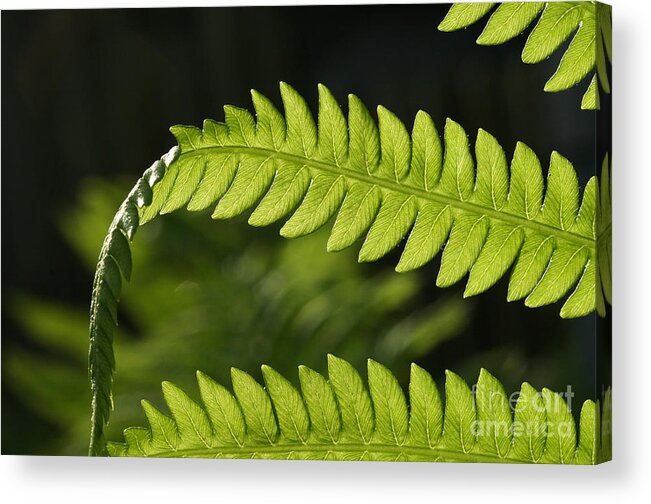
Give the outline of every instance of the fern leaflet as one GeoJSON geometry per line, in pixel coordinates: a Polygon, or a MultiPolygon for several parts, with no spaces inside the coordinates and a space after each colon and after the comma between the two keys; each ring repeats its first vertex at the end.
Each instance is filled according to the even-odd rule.
{"type": "MultiPolygon", "coordinates": [[[[522,62],[532,64],[537,63],[549,57],[569,37],[574,34],[571,43],[563,55],[556,71],[545,85],[545,91],[556,92],[568,89],[576,85],[588,75],[592,73],[592,78],[582,100],[581,108],[585,110],[599,109],[599,83],[604,93],[610,93],[606,59],[612,61],[611,22],[611,10],[609,6],[596,2],[510,2],[500,4],[490,17],[484,29],[477,39],[477,45],[496,45],[501,44],[519,35],[540,15],[538,22],[529,35],[522,53],[522,62]]],[[[448,32],[468,27],[483,17],[494,7],[496,3],[459,3],[452,6],[444,19],[438,26],[439,30],[448,32]]]]}
{"type": "Polygon", "coordinates": [[[206,119],[202,129],[180,125],[171,128],[179,144],[146,171],[118,211],[101,251],[95,279],[91,309],[90,375],[93,388],[93,433],[91,437],[91,453],[103,453],[102,431],[111,407],[111,384],[114,361],[111,347],[121,285],[120,272],[127,279],[132,268],[128,243],[140,224],[183,207],[196,212],[215,206],[212,216],[217,219],[230,218],[256,206],[248,221],[255,226],[267,225],[291,215],[280,231],[284,237],[297,237],[316,231],[336,215],[327,249],[334,252],[352,245],[365,235],[358,260],[369,261],[380,259],[407,237],[396,271],[410,271],[431,261],[445,244],[436,284],[441,287],[451,286],[469,274],[464,296],[485,292],[511,269],[508,300],[524,299],[527,306],[536,307],[556,302],[572,290],[561,310],[561,317],[580,317],[593,311],[596,305],[596,222],[598,184],[595,176],[587,183],[580,208],[577,176],[569,160],[553,151],[545,189],[540,160],[524,143],[518,143],[509,169],[504,151],[493,136],[479,129],[473,157],[464,129],[448,118],[442,146],[432,118],[421,110],[416,116],[411,136],[401,121],[387,109],[378,107],[379,128],[359,98],[350,94],[348,122],[329,90],[319,85],[319,120],[317,126],[303,98],[289,85],[281,83],[285,117],[260,93],[252,91],[256,119],[246,110],[226,105],[225,124],[206,119]]]}
{"type": "Polygon", "coordinates": [[[232,368],[233,397],[230,391],[199,371],[197,377],[202,404],[196,403],[174,384],[163,382],[163,393],[172,417],[163,413],[147,401],[141,401],[150,428],[129,428],[124,433],[126,443],[109,443],[109,454],[117,456],[241,458],[343,460],[485,462],[589,464],[599,463],[609,451],[608,433],[603,440],[599,404],[589,400],[583,404],[578,432],[565,398],[545,388],[540,395],[528,382],[523,384],[512,416],[508,398],[500,382],[483,368],[474,391],[457,375],[447,370],[445,386],[445,413],[438,389],[430,374],[412,363],[409,390],[409,405],[397,380],[387,368],[372,360],[368,360],[368,389],[354,368],[347,361],[328,355],[328,379],[304,365],[299,368],[300,392],[285,378],[268,366],[263,366],[264,388],[245,372],[232,368]]]}

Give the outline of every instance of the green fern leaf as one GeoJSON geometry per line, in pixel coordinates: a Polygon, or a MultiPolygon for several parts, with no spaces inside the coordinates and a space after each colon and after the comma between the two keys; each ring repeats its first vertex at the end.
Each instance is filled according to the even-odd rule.
{"type": "Polygon", "coordinates": [[[507,397],[500,382],[489,373],[482,369],[477,384],[475,399],[476,400],[478,425],[482,426],[482,435],[477,435],[478,442],[483,452],[492,453],[501,458],[505,458],[512,446],[512,435],[513,421],[507,397]]]}
{"type": "Polygon", "coordinates": [[[328,355],[328,363],[330,383],[334,391],[337,402],[339,404],[342,424],[343,440],[350,440],[354,442],[369,443],[374,429],[375,423],[371,401],[369,394],[356,370],[347,362],[332,355],[328,355]]]}
{"type": "Polygon", "coordinates": [[[197,377],[201,398],[211,422],[219,444],[234,444],[238,446],[242,446],[245,435],[245,423],[243,414],[239,404],[226,388],[217,383],[205,374],[198,372],[197,377]]]}
{"type": "Polygon", "coordinates": [[[436,446],[442,434],[443,422],[443,407],[437,387],[430,374],[415,364],[411,365],[411,377],[409,387],[410,415],[410,441],[414,444],[432,448],[436,446]]]}
{"type": "MultiPolygon", "coordinates": [[[[538,63],[549,57],[574,33],[571,42],[561,59],[557,69],[545,85],[545,91],[556,92],[568,89],[578,84],[588,75],[593,74],[589,86],[582,100],[581,108],[585,110],[599,109],[599,83],[604,93],[611,93],[605,59],[612,60],[611,39],[611,11],[609,6],[595,2],[510,2],[501,4],[495,9],[477,40],[478,45],[499,45],[519,35],[538,17],[538,21],[528,37],[522,53],[522,62],[530,64],[538,63]]],[[[467,4],[454,4],[437,28],[442,31],[448,32],[468,27],[486,15],[495,4],[487,3],[471,3],[467,4]]]]}
{"type": "Polygon", "coordinates": [[[522,384],[518,400],[516,404],[514,418],[514,437],[513,450],[515,455],[520,459],[535,463],[541,460],[545,450],[546,438],[546,416],[545,404],[539,393],[529,384],[526,382],[522,384]]]}
{"type": "MultiPolygon", "coordinates": [[[[280,230],[284,237],[298,237],[315,231],[336,216],[327,249],[336,251],[351,245],[366,235],[358,257],[361,262],[380,259],[407,238],[397,271],[408,271],[428,263],[444,247],[436,285],[449,287],[469,275],[465,296],[476,295],[488,290],[512,268],[508,290],[508,300],[524,299],[527,306],[534,307],[554,303],[572,291],[560,311],[564,318],[580,317],[603,307],[602,298],[610,302],[609,233],[600,231],[599,267],[600,281],[596,281],[597,245],[595,229],[611,229],[604,222],[610,218],[610,192],[599,188],[595,176],[587,183],[580,206],[576,173],[569,161],[556,152],[552,153],[546,190],[539,159],[525,144],[518,143],[509,169],[503,149],[489,133],[479,130],[473,156],[465,130],[449,118],[446,122],[442,147],[435,125],[424,111],[417,114],[411,138],[403,124],[387,109],[378,108],[379,129],[358,97],[350,96],[348,127],[331,93],[321,85],[319,115],[326,123],[317,127],[303,98],[287,84],[281,84],[286,119],[261,95],[253,91],[256,119],[247,110],[225,107],[226,124],[206,120],[203,129],[181,126],[170,128],[180,144],[147,169],[116,214],[101,251],[94,282],[90,326],[90,372],[93,396],[91,453],[103,453],[102,431],[112,407],[111,388],[114,361],[112,343],[122,276],[128,279],[131,271],[129,244],[139,225],[177,209],[203,210],[214,206],[213,219],[228,218],[255,207],[248,221],[254,225],[267,225],[291,215],[280,230]]],[[[358,432],[364,440],[370,423],[358,432]]],[[[608,160],[604,160],[604,173],[608,181],[608,160]]],[[[345,419],[344,431],[351,430],[345,419]]]]}
{"type": "Polygon", "coordinates": [[[476,409],[471,389],[460,377],[451,371],[447,369],[445,385],[446,402],[445,407],[443,444],[449,451],[469,454],[475,444],[476,414],[476,409]]]}
{"type": "Polygon", "coordinates": [[[595,403],[586,401],[582,407],[580,415],[580,422],[579,445],[575,455],[577,462],[581,464],[594,464],[599,461],[600,453],[600,438],[596,433],[600,427],[601,422],[600,417],[600,412],[595,403]]]}
{"type": "Polygon", "coordinates": [[[559,461],[562,463],[567,463],[572,460],[575,452],[576,442],[576,429],[572,419],[572,415],[563,397],[560,395],[544,388],[542,394],[545,405],[547,416],[547,435],[545,448],[545,453],[542,460],[546,462],[559,461]]]}
{"type": "Polygon", "coordinates": [[[374,406],[377,425],[376,430],[377,438],[392,444],[403,445],[408,435],[409,421],[408,410],[405,397],[397,380],[388,369],[375,361],[369,360],[368,367],[368,379],[369,387],[374,406]]]}
{"type": "Polygon", "coordinates": [[[388,110],[378,107],[379,129],[359,100],[351,96],[348,128],[341,110],[328,90],[321,85],[319,115],[326,123],[316,125],[303,99],[286,84],[280,85],[288,120],[284,143],[278,147],[282,133],[266,134],[268,124],[282,125],[282,116],[256,92],[254,102],[260,104],[256,120],[247,112],[227,107],[225,125],[206,120],[203,131],[192,127],[173,127],[182,154],[154,190],[153,203],[140,211],[141,223],[184,206],[195,210],[216,204],[213,218],[228,218],[255,207],[248,221],[263,226],[290,215],[281,230],[283,236],[296,237],[311,233],[336,216],[327,249],[341,250],[366,235],[359,254],[360,262],[380,259],[407,237],[407,243],[397,269],[404,272],[430,261],[447,240],[437,283],[442,287],[454,284],[470,272],[467,296],[483,292],[500,279],[514,263],[520,263],[518,252],[540,236],[545,242],[544,250],[534,249],[534,270],[524,263],[525,282],[517,299],[534,294],[530,301],[536,305],[564,296],[577,282],[575,271],[560,270],[548,283],[562,279],[567,285],[549,294],[550,286],[539,286],[554,251],[565,244],[577,264],[584,266],[595,247],[590,219],[594,220],[595,207],[588,192],[579,214],[579,190],[575,173],[569,161],[556,152],[552,154],[546,192],[539,159],[524,144],[518,143],[509,172],[506,156],[494,137],[480,129],[475,147],[476,167],[465,130],[451,119],[447,121],[444,134],[445,156],[432,120],[422,111],[417,115],[411,139],[404,125],[388,110]],[[207,206],[208,186],[219,185],[207,206]],[[198,166],[204,167],[203,176],[189,175],[198,171],[198,166]],[[192,205],[200,192],[201,205],[192,205]]]}
{"type": "Polygon", "coordinates": [[[341,421],[333,390],[324,377],[315,371],[305,366],[299,366],[299,376],[303,398],[308,409],[312,432],[314,437],[322,441],[337,443],[341,429],[341,421]]]}
{"type": "MultiPolygon", "coordinates": [[[[163,382],[162,386],[163,394],[173,416],[175,421],[180,441],[179,448],[184,448],[188,446],[202,445],[207,448],[211,447],[213,444],[211,423],[205,410],[201,408],[193,401],[180,389],[175,385],[169,382],[163,382]]],[[[164,428],[165,424],[161,422],[158,427],[164,428]]]]}
{"type": "Polygon", "coordinates": [[[246,422],[248,434],[261,442],[273,445],[278,435],[279,430],[275,420],[271,401],[267,393],[250,375],[243,371],[233,368],[231,373],[234,393],[241,407],[246,422]]]}
{"type": "Polygon", "coordinates": [[[499,381],[482,368],[475,392],[457,375],[447,371],[445,415],[433,377],[419,367],[413,364],[409,388],[409,405],[396,379],[388,369],[373,360],[368,360],[368,390],[351,365],[339,358],[328,356],[328,380],[317,372],[301,367],[299,372],[302,393],[270,367],[262,366],[267,390],[254,383],[245,385],[253,394],[245,397],[238,395],[236,381],[249,376],[241,371],[232,372],[237,401],[221,386],[198,372],[203,404],[195,403],[171,385],[164,384],[164,394],[171,416],[167,416],[143,402],[149,428],[127,428],[124,443],[110,443],[107,448],[112,456],[239,458],[344,460],[436,461],[595,464],[607,459],[603,449],[600,404],[587,400],[582,407],[577,439],[576,425],[562,396],[543,388],[542,396],[525,382],[512,415],[506,395],[499,381]],[[246,411],[265,411],[267,430],[281,433],[274,439],[260,435],[260,423],[256,416],[247,416],[246,411]],[[240,434],[234,438],[232,427],[223,422],[223,410],[235,411],[233,405],[245,412],[245,416],[235,415],[232,420],[240,434]],[[338,434],[341,425],[353,434],[341,438],[338,434]],[[209,389],[220,392],[204,394],[206,379],[212,382],[209,389]]]}
{"type": "Polygon", "coordinates": [[[439,25],[439,29],[443,31],[451,31],[471,25],[480,19],[492,9],[494,5],[492,2],[471,2],[467,3],[453,4],[445,18],[439,25]]]}
{"type": "Polygon", "coordinates": [[[301,396],[291,383],[274,370],[268,366],[263,366],[262,370],[267,390],[271,397],[275,406],[276,417],[282,433],[285,438],[302,443],[306,443],[309,426],[309,419],[308,412],[301,396]]]}

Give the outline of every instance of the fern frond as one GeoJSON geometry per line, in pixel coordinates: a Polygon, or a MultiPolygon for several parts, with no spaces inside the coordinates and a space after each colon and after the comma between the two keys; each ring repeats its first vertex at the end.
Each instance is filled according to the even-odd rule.
{"type": "Polygon", "coordinates": [[[312,233],[336,216],[327,247],[330,252],[344,249],[365,236],[358,260],[371,262],[384,256],[406,238],[406,243],[396,269],[401,272],[415,269],[432,260],[445,244],[436,284],[447,288],[469,275],[464,295],[469,297],[486,291],[511,269],[508,300],[524,299],[527,306],[536,307],[556,302],[572,290],[561,311],[562,317],[580,317],[595,310],[596,258],[595,226],[598,184],[595,176],[587,183],[580,208],[577,176],[569,160],[553,151],[545,188],[540,160],[524,143],[517,143],[509,170],[505,153],[494,137],[479,129],[473,158],[464,128],[448,118],[442,144],[431,116],[421,110],[416,116],[411,136],[402,122],[386,108],[378,107],[379,128],[357,96],[349,95],[348,122],[331,93],[320,85],[318,127],[302,97],[287,84],[280,84],[285,117],[262,94],[252,91],[256,119],[247,110],[225,106],[225,124],[206,119],[202,129],[180,125],[171,128],[179,146],[149,168],[116,215],[101,253],[96,276],[91,313],[91,380],[94,384],[93,452],[101,448],[101,427],[108,417],[113,362],[110,347],[120,286],[120,271],[129,274],[128,242],[140,224],[183,207],[195,211],[213,208],[213,219],[231,218],[254,207],[248,222],[255,226],[267,225],[289,216],[280,232],[284,237],[296,237],[312,233]]]}
{"type": "Polygon", "coordinates": [[[396,378],[386,367],[372,360],[368,360],[368,389],[354,368],[342,359],[328,355],[328,379],[306,366],[299,367],[300,392],[285,378],[268,366],[263,366],[264,387],[242,370],[232,369],[233,393],[201,372],[196,372],[202,404],[196,403],[184,392],[169,382],[163,382],[163,395],[172,416],[167,415],[146,401],[142,401],[149,428],[127,428],[124,443],[109,443],[109,453],[114,456],[346,460],[484,462],[594,464],[606,460],[601,444],[602,430],[599,403],[588,400],[583,403],[578,430],[564,397],[547,389],[540,393],[527,383],[523,383],[513,414],[501,383],[483,368],[473,390],[456,374],[446,370],[445,409],[431,374],[412,363],[409,390],[409,404],[396,378]]]}
{"type": "MultiPolygon", "coordinates": [[[[500,4],[490,17],[484,29],[477,39],[478,45],[496,45],[501,44],[521,34],[535,19],[539,17],[525,44],[522,54],[522,62],[530,64],[538,63],[549,57],[574,33],[572,41],[563,55],[556,71],[546,83],[544,91],[556,92],[568,89],[576,85],[591,73],[592,78],[582,100],[581,108],[585,110],[599,109],[599,82],[604,93],[610,93],[606,59],[610,62],[612,57],[611,40],[611,7],[597,2],[510,2],[500,4]]],[[[437,28],[442,31],[449,32],[470,26],[486,15],[496,3],[461,3],[454,4],[437,28]]]]}
{"type": "MultiPolygon", "coordinates": [[[[431,116],[422,111],[417,114],[411,137],[403,123],[387,109],[378,107],[379,129],[364,106],[354,95],[350,95],[348,123],[329,90],[321,85],[318,128],[303,98],[287,84],[280,85],[287,121],[263,95],[253,92],[257,121],[248,111],[227,106],[225,124],[207,120],[202,128],[173,126],[181,153],[154,188],[152,203],[140,210],[141,223],[178,209],[201,210],[214,206],[213,219],[231,218],[254,207],[248,223],[259,227],[286,218],[280,234],[289,238],[310,234],[336,216],[327,247],[329,251],[342,250],[364,237],[358,260],[374,262],[408,238],[396,269],[402,273],[428,263],[445,244],[436,284],[441,287],[451,286],[469,274],[465,296],[477,295],[491,287],[513,266],[508,300],[524,299],[528,306],[535,307],[556,302],[576,285],[595,251],[595,177],[588,182],[580,211],[577,176],[570,162],[556,152],[552,153],[546,190],[539,159],[524,143],[518,143],[509,169],[504,151],[493,136],[480,128],[477,136],[474,159],[463,127],[448,118],[442,146],[431,116]]],[[[595,308],[592,302],[579,309],[564,311],[567,317],[583,316],[595,308]]]]}

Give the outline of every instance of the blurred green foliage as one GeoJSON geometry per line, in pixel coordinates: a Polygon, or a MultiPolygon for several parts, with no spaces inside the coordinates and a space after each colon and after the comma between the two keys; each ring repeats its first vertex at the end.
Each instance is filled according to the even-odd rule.
{"type": "MultiPolygon", "coordinates": [[[[107,434],[108,439],[119,439],[123,428],[141,422],[140,398],[162,401],[159,389],[161,380],[170,380],[191,391],[196,368],[227,384],[231,365],[243,369],[260,379],[260,364],[267,363],[297,383],[296,366],[301,363],[325,372],[327,352],[349,360],[357,369],[363,369],[369,356],[392,368],[403,385],[407,385],[409,362],[430,354],[438,344],[460,334],[471,321],[473,302],[464,301],[456,292],[446,292],[433,299],[428,294],[431,279],[421,273],[395,274],[392,263],[358,264],[353,248],[337,254],[325,253],[327,231],[294,240],[279,239],[276,228],[252,229],[243,218],[222,222],[180,211],[142,227],[133,244],[134,275],[123,291],[115,345],[117,367],[114,390],[115,409],[107,434]]],[[[79,455],[86,453],[89,429],[90,397],[87,374],[88,310],[25,294],[11,300],[9,309],[30,340],[33,349],[13,349],[4,358],[4,382],[44,424],[54,427],[34,433],[40,453],[79,455]]],[[[95,179],[84,182],[75,205],[62,218],[60,228],[70,246],[92,273],[105,231],[126,188],[95,179]]]]}

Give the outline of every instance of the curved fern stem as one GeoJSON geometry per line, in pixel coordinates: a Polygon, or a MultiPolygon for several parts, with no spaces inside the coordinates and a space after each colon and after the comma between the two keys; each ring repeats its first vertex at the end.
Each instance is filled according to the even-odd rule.
{"type": "Polygon", "coordinates": [[[163,177],[165,170],[180,154],[178,147],[174,147],[143,174],[120,206],[109,227],[100,252],[94,278],[90,311],[89,373],[92,393],[91,416],[91,431],[89,449],[89,455],[105,455],[105,446],[103,431],[113,406],[112,395],[112,375],[115,368],[115,360],[113,350],[113,332],[118,320],[117,307],[121,295],[122,277],[129,281],[131,275],[132,263],[129,241],[133,239],[139,224],[138,209],[152,202],[152,187],[163,177]]]}
{"type": "Polygon", "coordinates": [[[90,371],[93,394],[93,428],[90,453],[104,453],[102,431],[112,407],[111,388],[114,365],[112,343],[122,276],[128,280],[131,268],[129,244],[138,226],[158,216],[185,207],[192,212],[214,207],[212,218],[225,220],[255,207],[248,220],[253,226],[264,226],[288,217],[280,232],[286,238],[298,237],[314,232],[336,216],[327,247],[329,251],[339,251],[363,239],[359,261],[375,261],[406,240],[396,271],[403,272],[418,268],[432,260],[443,249],[436,286],[448,287],[468,276],[464,297],[483,293],[511,271],[507,297],[509,301],[524,299],[526,306],[537,307],[557,302],[569,293],[561,309],[562,318],[582,317],[596,309],[603,313],[603,299],[610,301],[609,233],[596,245],[595,236],[607,227],[610,211],[609,163],[604,159],[601,189],[595,176],[588,181],[581,200],[576,172],[568,159],[553,151],[545,185],[540,160],[524,143],[517,143],[509,169],[504,151],[495,138],[482,129],[478,130],[473,157],[466,133],[460,125],[448,118],[442,141],[429,114],[419,110],[410,135],[402,122],[386,108],[378,107],[379,127],[357,96],[349,95],[348,121],[327,87],[319,86],[318,125],[302,97],[287,84],[280,83],[285,115],[281,114],[265,96],[252,91],[256,118],[246,110],[226,105],[224,124],[206,119],[202,129],[185,126],[171,127],[179,145],[152,165],[139,180],[115,216],[99,258],[93,290],[90,331],[90,371]]]}

